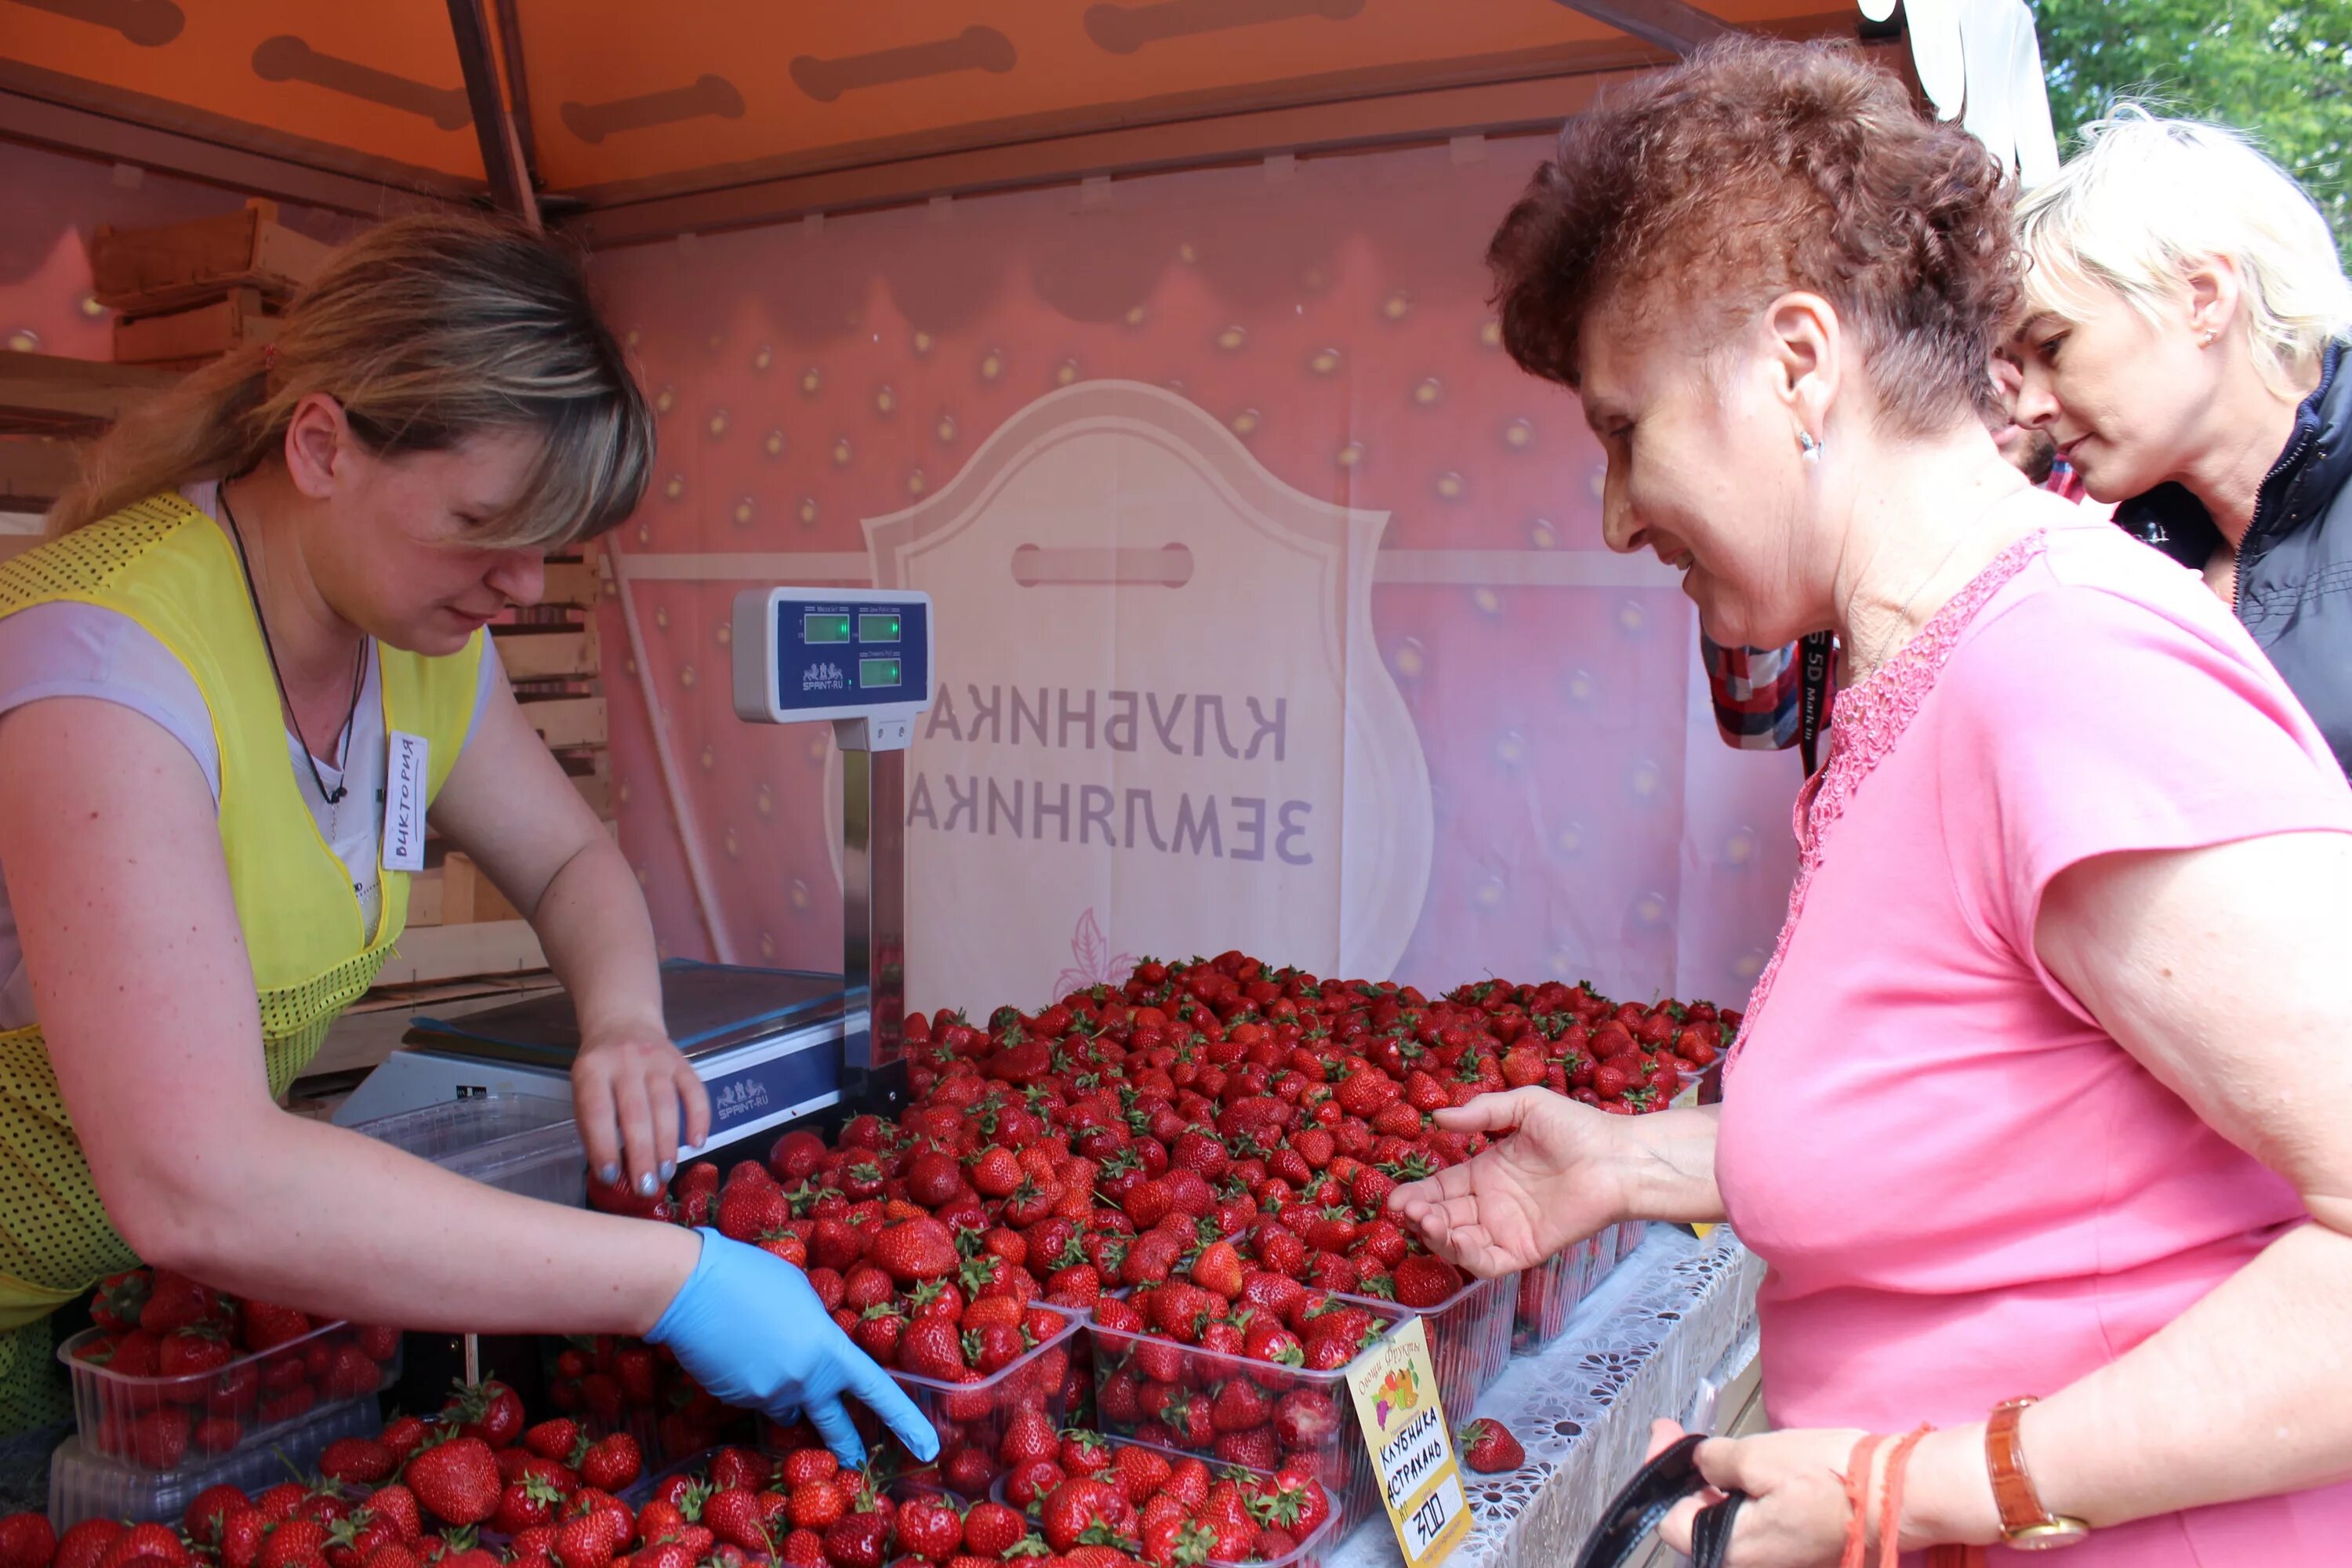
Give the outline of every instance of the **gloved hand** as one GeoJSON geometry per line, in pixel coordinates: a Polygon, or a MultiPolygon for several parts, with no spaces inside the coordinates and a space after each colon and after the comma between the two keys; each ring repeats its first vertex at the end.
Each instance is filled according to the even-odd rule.
{"type": "Polygon", "coordinates": [[[647,1337],[673,1351],[682,1367],[713,1395],[730,1405],[761,1411],[782,1425],[804,1413],[839,1461],[851,1468],[863,1464],[866,1452],[841,1398],[851,1394],[871,1408],[918,1458],[927,1463],[937,1458],[939,1441],[931,1426],[895,1382],[841,1331],[799,1269],[770,1253],[701,1227],[702,1249],[696,1267],[647,1337]]]}

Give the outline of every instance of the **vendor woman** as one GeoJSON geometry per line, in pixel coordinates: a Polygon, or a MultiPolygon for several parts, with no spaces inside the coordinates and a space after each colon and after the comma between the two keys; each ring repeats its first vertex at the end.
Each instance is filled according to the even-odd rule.
{"type": "MultiPolygon", "coordinates": [[[[2068,1563],[2158,1568],[2308,1568],[2352,1561],[2352,1126],[2351,793],[2321,731],[2227,607],[2189,572],[2031,485],[2001,458],[1979,414],[1987,359],[2018,298],[2008,187],[1989,153],[1956,125],[1924,121],[1896,79],[1824,47],[1748,43],[1708,52],[1577,120],[1495,240],[1505,342],[1521,365],[1574,389],[1608,458],[1602,519],[1609,543],[1677,566],[1710,637],[1765,648],[1833,628],[1848,658],[1826,760],[1799,799],[1800,868],[1785,927],[1727,1064],[1720,1107],[1612,1119],[1538,1089],[1476,1099],[1440,1121],[1509,1136],[1394,1200],[1439,1249],[1484,1274],[1528,1265],[1621,1217],[1729,1221],[1770,1268],[1760,1295],[1762,1389],[1775,1432],[1698,1447],[1704,1478],[1749,1499],[1732,1516],[1731,1568],[1811,1568],[1929,1550],[1936,1563],[2071,1544],[2068,1563]]],[[[1687,1548],[1698,1499],[1664,1529],[1687,1548]]]]}
{"type": "Polygon", "coordinates": [[[647,1335],[718,1396],[783,1417],[803,1411],[845,1459],[860,1454],[843,1398],[862,1400],[927,1457],[933,1435],[896,1385],[833,1324],[799,1269],[761,1249],[695,1230],[541,1204],[467,1181],[367,1137],[286,1112],[278,1102],[341,1010],[366,990],[404,926],[419,814],[478,863],[532,925],[583,1023],[572,1094],[592,1168],[650,1194],[709,1126],[704,1090],[665,1030],[652,928],[632,869],[525,721],[483,627],[541,594],[544,555],[614,526],[641,497],[655,446],[651,416],[570,254],[533,235],[472,217],[428,215],[386,222],[339,254],[291,306],[276,342],[209,365],[114,427],[51,517],[53,540],[0,569],[0,1431],[46,1426],[65,1413],[47,1315],[110,1274],[145,1261],[237,1295],[289,1302],[319,1315],[434,1330],[647,1335]]]}

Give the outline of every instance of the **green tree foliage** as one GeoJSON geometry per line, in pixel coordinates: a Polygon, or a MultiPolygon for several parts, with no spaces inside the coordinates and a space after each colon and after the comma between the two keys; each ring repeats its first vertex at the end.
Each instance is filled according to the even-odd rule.
{"type": "Polygon", "coordinates": [[[2352,266],[2352,0],[2032,0],[2061,151],[2070,150],[2073,132],[2122,98],[2146,102],[2154,111],[2219,121],[2247,132],[2309,190],[2326,214],[2341,252],[2352,266]]]}

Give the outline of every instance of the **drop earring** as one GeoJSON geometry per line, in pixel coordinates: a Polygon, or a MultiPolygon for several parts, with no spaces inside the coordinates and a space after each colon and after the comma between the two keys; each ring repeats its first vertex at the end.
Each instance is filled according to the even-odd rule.
{"type": "Polygon", "coordinates": [[[1809,463],[1818,463],[1822,450],[1822,442],[1809,431],[1800,429],[1797,438],[1801,456],[1809,463]]]}

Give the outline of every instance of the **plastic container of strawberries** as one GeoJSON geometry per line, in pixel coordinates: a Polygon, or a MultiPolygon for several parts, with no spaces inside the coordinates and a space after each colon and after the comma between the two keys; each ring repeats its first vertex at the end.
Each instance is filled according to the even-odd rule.
{"type": "MultiPolygon", "coordinates": [[[[975,1473],[965,1486],[947,1485],[969,1500],[983,1496],[1003,1468],[996,1457],[1012,1417],[1024,1407],[1042,1410],[1057,1430],[1066,1425],[1070,1410],[1070,1373],[1075,1358],[1087,1353],[1083,1316],[1056,1306],[1051,1309],[1065,1320],[1066,1327],[993,1374],[969,1384],[949,1383],[890,1368],[889,1374],[935,1429],[943,1463],[962,1448],[986,1457],[988,1473],[984,1480],[975,1473]]],[[[860,1405],[853,1410],[870,1446],[882,1442],[881,1423],[860,1405]]]]}
{"type": "MultiPolygon", "coordinates": [[[[1093,1350],[1098,1427],[1106,1435],[1202,1458],[1216,1467],[1234,1462],[1231,1451],[1220,1452],[1220,1442],[1232,1433],[1195,1445],[1170,1432],[1173,1441],[1159,1441],[1144,1428],[1165,1431],[1165,1423],[1125,1416],[1118,1395],[1105,1397],[1122,1378],[1132,1378],[1140,1390],[1180,1389],[1190,1397],[1214,1398],[1226,1384],[1246,1377],[1273,1398],[1279,1416],[1285,1401],[1297,1399],[1323,1436],[1297,1447],[1278,1441],[1281,1463],[1304,1462],[1330,1496],[1340,1532],[1381,1510],[1375,1480],[1347,1381],[1349,1368],[1318,1372],[1217,1352],[1161,1337],[1108,1328],[1090,1321],[1087,1329],[1093,1350]]],[[[1350,1300],[1383,1325],[1383,1340],[1412,1314],[1391,1301],[1350,1300]]]]}
{"type": "Polygon", "coordinates": [[[352,1130],[393,1145],[462,1176],[523,1195],[571,1206],[583,1205],[586,1192],[586,1156],[568,1102],[530,1096],[491,1094],[429,1106],[357,1124],[352,1130]]]}
{"type": "MultiPolygon", "coordinates": [[[[1515,1293],[1509,1277],[1469,1281],[1445,1301],[1428,1308],[1401,1310],[1423,1320],[1444,1406],[1464,1417],[1478,1397],[1499,1379],[1511,1358],[1515,1293]]],[[[1394,1301],[1337,1292],[1335,1299],[1368,1305],[1396,1307],[1394,1301]]]]}
{"type": "MultiPolygon", "coordinates": [[[[1343,1541],[1340,1515],[1335,1504],[1332,1513],[1291,1551],[1276,1557],[1238,1560],[1210,1557],[1202,1560],[1214,1568],[1322,1568],[1327,1558],[1343,1541]]],[[[1034,1506],[1024,1510],[1014,1506],[1005,1493],[1009,1478],[1001,1477],[990,1490],[990,1500],[1023,1513],[1034,1526],[1040,1510],[1034,1506]]],[[[1112,1438],[1108,1446],[1114,1450],[1125,1447],[1150,1449],[1171,1461],[1195,1457],[1155,1445],[1112,1438]]],[[[1218,1477],[1238,1476],[1256,1479],[1271,1479],[1268,1473],[1247,1467],[1219,1465],[1214,1472],[1218,1477]]]]}
{"type": "Polygon", "coordinates": [[[162,1471],[124,1464],[98,1454],[80,1436],[68,1437],[53,1452],[48,1471],[47,1512],[59,1532],[90,1518],[177,1523],[193,1500],[209,1487],[225,1483],[250,1492],[310,1470],[330,1444],[343,1438],[374,1436],[383,1426],[378,1405],[373,1398],[341,1403],[318,1411],[303,1421],[279,1429],[269,1444],[247,1444],[226,1456],[162,1471]]]}
{"type": "Polygon", "coordinates": [[[1549,1261],[1517,1275],[1511,1343],[1514,1353],[1530,1353],[1548,1344],[1563,1331],[1571,1311],[1601,1279],[1600,1237],[1586,1237],[1559,1251],[1549,1261]]]}
{"type": "Polygon", "coordinates": [[[1615,1228],[1616,1236],[1615,1258],[1622,1261],[1631,1257],[1639,1247],[1646,1237],[1649,1221],[1637,1219],[1621,1222],[1615,1228]]]}
{"type": "Polygon", "coordinates": [[[105,1336],[100,1329],[82,1331],[58,1346],[57,1355],[68,1371],[75,1403],[78,1441],[90,1455],[142,1470],[165,1473],[256,1448],[267,1452],[286,1433],[341,1406],[360,1405],[374,1413],[377,1394],[398,1380],[402,1364],[400,1338],[393,1336],[389,1359],[377,1359],[361,1345],[362,1328],[338,1320],[270,1350],[246,1353],[210,1372],[176,1376],[131,1376],[77,1357],[105,1336]],[[373,1369],[361,1388],[361,1361],[373,1369]]]}

